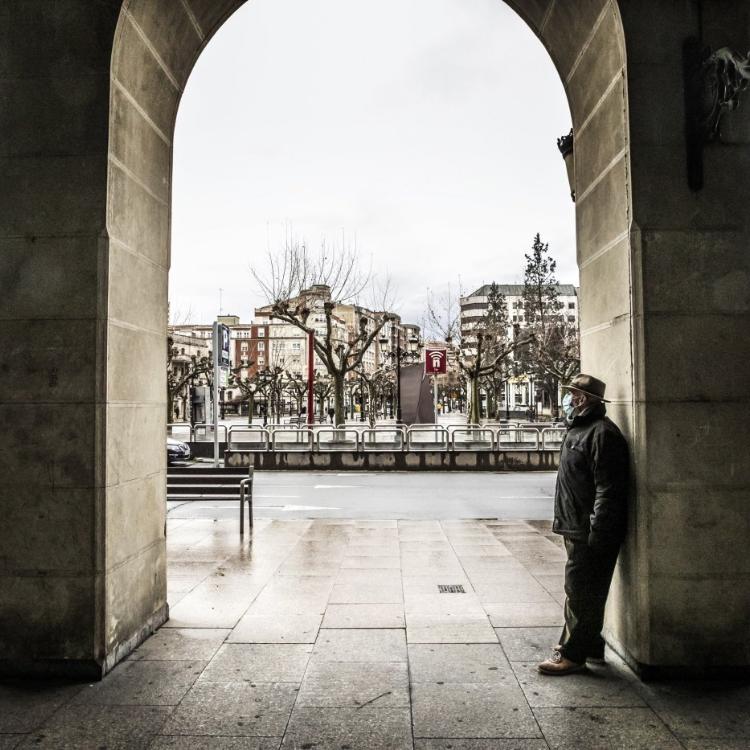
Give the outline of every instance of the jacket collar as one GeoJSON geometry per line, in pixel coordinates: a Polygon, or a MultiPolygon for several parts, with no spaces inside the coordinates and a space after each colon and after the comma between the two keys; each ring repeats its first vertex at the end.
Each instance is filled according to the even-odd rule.
{"type": "Polygon", "coordinates": [[[590,423],[605,416],[606,412],[606,405],[602,402],[598,401],[585,408],[582,412],[576,414],[571,418],[565,419],[568,429],[577,426],[582,426],[590,423]]]}

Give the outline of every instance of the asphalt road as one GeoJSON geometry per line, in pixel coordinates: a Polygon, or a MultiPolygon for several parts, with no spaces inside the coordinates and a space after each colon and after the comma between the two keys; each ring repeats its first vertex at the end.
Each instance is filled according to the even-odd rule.
{"type": "MultiPolygon", "coordinates": [[[[406,518],[425,519],[495,518],[503,520],[552,520],[555,472],[498,473],[480,472],[445,473],[441,472],[344,472],[255,472],[254,491],[254,511],[257,518],[357,518],[390,519],[406,518]]],[[[193,501],[185,503],[169,502],[168,507],[169,518],[228,518],[237,516],[237,504],[226,501],[193,501]]]]}

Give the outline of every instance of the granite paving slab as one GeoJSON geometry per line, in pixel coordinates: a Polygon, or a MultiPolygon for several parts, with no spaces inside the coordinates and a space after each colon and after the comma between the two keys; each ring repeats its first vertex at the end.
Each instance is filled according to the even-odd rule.
{"type": "Polygon", "coordinates": [[[419,739],[415,740],[414,750],[549,750],[547,743],[542,739],[419,739]]]}
{"type": "Polygon", "coordinates": [[[500,642],[509,660],[523,662],[540,661],[545,659],[551,655],[554,646],[558,644],[561,633],[561,627],[532,627],[528,628],[495,628],[500,642]]]}
{"type": "Polygon", "coordinates": [[[300,684],[314,646],[307,644],[258,644],[228,643],[223,645],[201,675],[200,681],[218,683],[246,680],[251,682],[300,684]]]}
{"type": "Polygon", "coordinates": [[[163,726],[161,734],[168,735],[246,736],[265,737],[279,737],[283,736],[298,690],[296,684],[253,683],[243,680],[236,682],[212,682],[199,680],[191,689],[163,726]]]}
{"type": "Polygon", "coordinates": [[[470,645],[466,644],[408,645],[410,676],[412,683],[498,683],[515,684],[515,677],[499,643],[470,645]]]}
{"type": "Polygon", "coordinates": [[[652,710],[647,708],[535,708],[534,713],[551,750],[680,750],[681,744],[652,710]]]}
{"type": "Polygon", "coordinates": [[[260,584],[242,585],[230,585],[202,583],[194,589],[170,610],[170,617],[165,627],[190,628],[232,628],[251,604],[262,587],[260,584]]]}
{"type": "Polygon", "coordinates": [[[370,584],[362,583],[347,583],[334,585],[328,600],[330,604],[337,604],[347,603],[354,604],[358,603],[365,604],[400,604],[403,600],[403,592],[402,585],[399,581],[387,584],[375,583],[370,584]]]}
{"type": "Polygon", "coordinates": [[[561,629],[564,620],[562,607],[556,602],[505,602],[501,603],[485,603],[484,607],[493,626],[497,628],[554,627],[561,629]]]}
{"type": "Polygon", "coordinates": [[[679,738],[725,738],[744,738],[750,747],[750,683],[729,680],[724,682],[718,681],[656,683],[650,684],[634,683],[634,687],[647,703],[679,738]]]}
{"type": "Polygon", "coordinates": [[[128,661],[145,660],[157,660],[161,661],[178,660],[183,661],[188,660],[209,661],[215,654],[225,640],[233,631],[228,629],[193,628],[195,629],[167,628],[163,627],[144,642],[128,657],[128,661]]]}
{"type": "Polygon", "coordinates": [[[405,628],[405,618],[403,604],[392,604],[382,603],[380,604],[328,604],[321,626],[323,628],[343,629],[352,628],[405,628]]]}
{"type": "Polygon", "coordinates": [[[211,737],[199,736],[157,736],[149,747],[149,750],[278,750],[281,744],[282,738],[252,737],[229,737],[215,736],[211,737]]]}
{"type": "Polygon", "coordinates": [[[128,660],[116,666],[107,679],[88,685],[72,699],[74,704],[121,706],[131,705],[140,706],[162,706],[177,705],[206,667],[208,661],[180,661],[128,660]]]}
{"type": "Polygon", "coordinates": [[[405,662],[364,663],[358,662],[325,662],[312,660],[301,686],[295,707],[315,706],[324,707],[356,708],[369,705],[377,708],[410,706],[408,668],[405,662]]]}
{"type": "Polygon", "coordinates": [[[541,737],[537,724],[521,690],[514,681],[505,684],[417,683],[412,686],[412,711],[415,737],[462,738],[528,738],[541,737]]]}
{"type": "Polygon", "coordinates": [[[84,685],[60,681],[28,680],[20,679],[3,679],[0,683],[0,733],[23,733],[32,731],[63,705],[70,702],[85,687],[84,685]]]}
{"type": "Polygon", "coordinates": [[[321,629],[313,651],[313,658],[317,661],[342,662],[405,662],[407,658],[406,642],[404,630],[368,629],[321,629]]]}
{"type": "Polygon", "coordinates": [[[371,556],[353,555],[349,554],[342,559],[341,569],[400,569],[401,565],[401,560],[398,555],[380,556],[371,556]]]}
{"type": "Polygon", "coordinates": [[[621,673],[606,665],[596,665],[590,664],[585,672],[569,675],[562,680],[539,673],[536,667],[537,662],[512,662],[512,667],[529,704],[532,708],[541,707],[642,707],[647,705],[621,673]]]}
{"type": "Polygon", "coordinates": [[[457,615],[437,615],[412,613],[407,614],[407,641],[411,644],[459,644],[463,643],[474,644],[481,643],[498,644],[498,639],[486,616],[457,615]]]}
{"type": "Polygon", "coordinates": [[[295,614],[283,616],[254,614],[249,612],[241,618],[227,639],[228,643],[257,643],[262,644],[283,643],[297,644],[314,643],[322,618],[321,614],[295,614]]]}
{"type": "Polygon", "coordinates": [[[406,708],[374,708],[366,706],[359,709],[340,708],[296,707],[290,720],[282,746],[286,750],[299,750],[304,747],[316,750],[341,750],[346,747],[352,750],[413,750],[410,711],[406,708]]]}
{"type": "Polygon", "coordinates": [[[148,747],[153,737],[161,728],[174,708],[162,706],[108,706],[105,711],[98,705],[76,705],[62,708],[48,719],[43,726],[30,734],[19,746],[26,748],[40,748],[54,750],[88,750],[94,748],[106,748],[110,750],[141,750],[148,747]]]}

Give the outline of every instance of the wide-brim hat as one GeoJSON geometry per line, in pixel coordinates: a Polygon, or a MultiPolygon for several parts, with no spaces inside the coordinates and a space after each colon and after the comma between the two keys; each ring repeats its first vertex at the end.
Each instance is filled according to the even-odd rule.
{"type": "Polygon", "coordinates": [[[568,384],[561,386],[565,389],[576,390],[606,403],[611,403],[603,397],[606,389],[606,384],[602,381],[592,376],[581,373],[572,378],[568,384]]]}

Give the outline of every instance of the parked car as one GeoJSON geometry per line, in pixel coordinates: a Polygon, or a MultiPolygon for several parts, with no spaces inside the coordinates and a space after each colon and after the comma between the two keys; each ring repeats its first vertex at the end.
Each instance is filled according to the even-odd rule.
{"type": "Polygon", "coordinates": [[[188,460],[192,457],[189,445],[183,442],[167,436],[167,464],[170,465],[176,462],[184,461],[188,460]]]}

